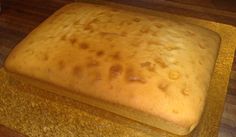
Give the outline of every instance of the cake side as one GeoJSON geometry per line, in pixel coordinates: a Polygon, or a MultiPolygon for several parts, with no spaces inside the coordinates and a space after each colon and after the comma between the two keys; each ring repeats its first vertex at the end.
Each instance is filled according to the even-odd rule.
{"type": "MultiPolygon", "coordinates": [[[[125,106],[146,113],[173,125],[160,122],[162,126],[146,122],[146,124],[161,128],[165,130],[179,134],[188,134],[197,124],[203,110],[206,95],[218,50],[220,41],[219,37],[216,33],[198,26],[178,22],[127,10],[99,5],[95,5],[80,3],[75,3],[66,6],[58,11],[27,36],[10,54],[5,63],[5,67],[8,71],[26,76],[31,78],[49,83],[86,96],[125,106]],[[187,130],[178,132],[178,128],[174,124],[187,130]]],[[[140,121],[138,117],[133,119],[140,121]]]]}

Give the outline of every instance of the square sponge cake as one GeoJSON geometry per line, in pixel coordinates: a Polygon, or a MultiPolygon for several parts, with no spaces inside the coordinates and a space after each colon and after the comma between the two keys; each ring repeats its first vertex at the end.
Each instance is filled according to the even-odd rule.
{"type": "Polygon", "coordinates": [[[9,73],[27,80],[38,87],[46,89],[57,94],[63,95],[77,100],[106,110],[157,128],[159,128],[180,135],[184,135],[189,133],[195,128],[199,121],[204,108],[206,96],[217,55],[220,44],[220,38],[218,34],[205,28],[195,25],[151,15],[128,9],[102,5],[83,3],[73,3],[63,7],[56,12],[35,29],[23,40],[14,48],[6,60],[4,66],[9,73]]]}

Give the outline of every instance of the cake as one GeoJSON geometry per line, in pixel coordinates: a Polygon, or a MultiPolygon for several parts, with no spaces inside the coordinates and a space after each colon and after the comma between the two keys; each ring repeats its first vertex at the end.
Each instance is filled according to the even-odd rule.
{"type": "Polygon", "coordinates": [[[39,87],[60,95],[66,96],[74,99],[114,113],[136,121],[180,135],[184,135],[190,133],[198,124],[205,105],[206,97],[218,51],[220,44],[220,38],[218,34],[205,28],[191,24],[161,17],[123,8],[96,4],[80,3],[71,3],[58,10],[36,28],[13,49],[5,61],[4,67],[9,73],[15,77],[19,77],[39,87]]]}

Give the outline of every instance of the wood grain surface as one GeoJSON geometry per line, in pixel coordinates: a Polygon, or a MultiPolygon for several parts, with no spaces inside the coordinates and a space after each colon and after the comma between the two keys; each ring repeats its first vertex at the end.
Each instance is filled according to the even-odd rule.
{"type": "MultiPolygon", "coordinates": [[[[5,59],[12,48],[34,28],[38,25],[45,19],[53,13],[54,11],[73,0],[20,0],[4,0],[3,3],[3,9],[0,15],[0,67],[5,59]]],[[[139,3],[139,6],[145,2],[149,3],[149,8],[155,8],[150,3],[161,3],[161,6],[158,6],[154,9],[165,10],[172,13],[177,11],[177,13],[189,16],[200,17],[211,20],[223,22],[236,25],[236,9],[234,5],[236,1],[230,0],[228,2],[221,0],[195,0],[197,1],[189,0],[184,1],[178,0],[165,0],[167,1],[159,0],[139,0],[137,1],[131,0],[124,3],[131,4],[135,4],[139,3]],[[190,8],[184,9],[184,8],[190,6],[194,7],[192,11],[190,8]],[[180,6],[182,8],[174,7],[176,6],[180,6]],[[210,11],[209,15],[206,13],[210,11]],[[167,4],[163,3],[162,2],[167,2],[167,4]],[[211,9],[209,10],[203,10],[205,9],[211,9]],[[221,14],[220,12],[224,10],[221,14]],[[201,15],[204,14],[204,16],[201,15]]],[[[226,99],[225,108],[224,112],[222,117],[221,128],[219,135],[221,137],[236,137],[236,62],[235,60],[232,69],[232,73],[229,85],[228,94],[226,99]]],[[[0,137],[4,136],[8,137],[8,133],[10,136],[15,131],[8,130],[6,127],[0,126],[0,137]]],[[[120,0],[119,2],[125,1],[124,0],[120,0]]],[[[17,137],[16,135],[11,137],[17,137]]],[[[117,1],[119,0],[112,0],[117,1]]],[[[236,61],[236,55],[235,58],[236,61]]]]}
{"type": "Polygon", "coordinates": [[[234,0],[109,0],[111,1],[128,4],[151,9],[163,11],[168,11],[166,12],[182,15],[193,17],[201,18],[203,19],[215,21],[224,23],[229,24],[236,25],[236,1],[234,0]]]}
{"type": "Polygon", "coordinates": [[[0,125],[0,137],[28,137],[17,132],[2,125],[0,125]]]}

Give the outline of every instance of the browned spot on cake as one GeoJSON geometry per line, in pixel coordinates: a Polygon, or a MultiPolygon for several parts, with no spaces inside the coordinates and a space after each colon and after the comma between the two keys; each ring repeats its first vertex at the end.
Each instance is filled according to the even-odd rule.
{"type": "Polygon", "coordinates": [[[97,51],[96,54],[98,57],[103,56],[104,55],[104,51],[100,50],[101,51],[97,51]]]}
{"type": "Polygon", "coordinates": [[[112,8],[111,11],[114,12],[118,12],[119,10],[115,8],[112,8]]]}
{"type": "Polygon", "coordinates": [[[103,11],[101,12],[100,12],[96,15],[103,15],[107,12],[103,11]]]}
{"type": "Polygon", "coordinates": [[[141,19],[136,17],[136,18],[133,19],[134,22],[140,22],[141,20],[141,19]]]}
{"type": "Polygon", "coordinates": [[[114,45],[110,45],[110,48],[114,48],[116,46],[114,45]]]}
{"type": "Polygon", "coordinates": [[[133,47],[137,47],[140,46],[140,43],[134,42],[135,43],[131,43],[131,44],[133,47]]]}
{"type": "Polygon", "coordinates": [[[154,62],[158,64],[160,67],[165,68],[167,67],[167,65],[163,60],[162,58],[158,57],[157,56],[154,60],[154,62]]]}
{"type": "Polygon", "coordinates": [[[155,72],[155,64],[153,64],[146,69],[151,72],[155,72]]]}
{"type": "Polygon", "coordinates": [[[201,101],[203,100],[200,96],[199,101],[199,102],[203,102],[201,101]]]}
{"type": "Polygon", "coordinates": [[[129,21],[126,22],[127,25],[131,25],[133,23],[129,21]]]}
{"type": "Polygon", "coordinates": [[[135,51],[131,53],[128,57],[129,58],[133,58],[137,53],[137,51],[135,51]]]}
{"type": "Polygon", "coordinates": [[[140,66],[146,68],[148,71],[153,72],[155,71],[155,64],[152,64],[152,63],[148,61],[143,63],[139,64],[142,65],[140,66]]]}
{"type": "Polygon", "coordinates": [[[176,114],[180,113],[175,109],[173,109],[172,112],[176,114]]]}
{"type": "Polygon", "coordinates": [[[202,65],[202,61],[200,60],[197,62],[201,65],[202,65]]]}
{"type": "Polygon", "coordinates": [[[99,62],[95,60],[91,60],[87,63],[87,67],[95,67],[99,66],[99,62]]]}
{"type": "Polygon", "coordinates": [[[119,36],[119,34],[114,32],[100,32],[99,35],[104,36],[108,36],[112,35],[119,36]]]}
{"type": "Polygon", "coordinates": [[[114,14],[110,13],[109,13],[105,15],[108,17],[111,18],[115,15],[114,14]]]}
{"type": "Polygon", "coordinates": [[[125,74],[125,78],[128,82],[132,82],[143,83],[143,84],[147,82],[146,81],[142,75],[140,74],[141,73],[136,71],[132,68],[127,68],[125,74]]]}
{"type": "Polygon", "coordinates": [[[139,47],[141,45],[146,42],[146,41],[139,39],[135,39],[133,40],[132,40],[130,44],[135,47],[139,47]]]}
{"type": "Polygon", "coordinates": [[[80,20],[76,20],[73,24],[73,25],[77,26],[75,25],[80,25],[80,20]]]}
{"type": "Polygon", "coordinates": [[[33,50],[29,49],[26,49],[25,52],[29,54],[33,54],[33,50]]]}
{"type": "Polygon", "coordinates": [[[49,36],[46,38],[51,39],[55,38],[55,36],[49,36]]]}
{"type": "Polygon", "coordinates": [[[133,23],[130,21],[124,20],[119,23],[120,26],[127,25],[131,25],[133,23]]]}
{"type": "Polygon", "coordinates": [[[106,36],[108,34],[105,32],[99,32],[99,35],[102,37],[106,36]]]}
{"type": "Polygon", "coordinates": [[[166,50],[171,51],[175,50],[179,50],[180,48],[176,46],[165,46],[166,50]]]}
{"type": "Polygon", "coordinates": [[[120,35],[124,37],[127,36],[127,32],[123,31],[123,33],[122,31],[120,35]]]}
{"type": "Polygon", "coordinates": [[[67,28],[68,26],[69,25],[64,25],[63,28],[67,28]]]}
{"type": "Polygon", "coordinates": [[[64,41],[66,40],[66,35],[62,35],[60,39],[64,41]]]}
{"type": "Polygon", "coordinates": [[[152,32],[151,33],[152,36],[157,36],[159,34],[155,31],[154,31],[152,32]]]}
{"type": "Polygon", "coordinates": [[[75,44],[77,40],[75,38],[71,38],[70,41],[70,42],[73,46],[75,44]]]}
{"type": "Polygon", "coordinates": [[[191,60],[191,64],[194,65],[196,64],[196,61],[195,60],[191,60]]]}
{"type": "Polygon", "coordinates": [[[47,72],[50,73],[51,71],[51,69],[49,68],[47,68],[47,72]]]}
{"type": "Polygon", "coordinates": [[[150,28],[146,26],[140,29],[141,34],[142,33],[148,33],[150,30],[150,28]]]}
{"type": "Polygon", "coordinates": [[[81,43],[79,44],[81,45],[79,45],[81,49],[88,49],[89,47],[89,45],[87,43],[83,42],[81,43]]]}
{"type": "Polygon", "coordinates": [[[128,25],[134,24],[130,21],[126,21],[125,23],[128,25]]]}
{"type": "Polygon", "coordinates": [[[30,44],[32,44],[36,41],[31,40],[29,43],[30,44]]]}
{"type": "Polygon", "coordinates": [[[86,24],[85,23],[84,29],[85,31],[94,32],[94,29],[93,24],[99,21],[97,18],[95,18],[93,19],[86,24]]]}
{"type": "Polygon", "coordinates": [[[198,45],[201,49],[205,49],[206,47],[204,44],[200,43],[198,45]]]}
{"type": "Polygon", "coordinates": [[[185,23],[184,23],[180,21],[176,21],[174,24],[173,22],[169,24],[172,26],[175,25],[175,24],[181,26],[185,26],[185,23]]]}
{"type": "Polygon", "coordinates": [[[153,21],[157,20],[156,19],[155,17],[148,17],[148,20],[153,21]]]}
{"type": "Polygon", "coordinates": [[[153,25],[157,28],[162,28],[164,26],[162,24],[156,23],[153,25]]]}
{"type": "Polygon", "coordinates": [[[116,52],[112,55],[111,56],[112,59],[116,60],[120,60],[121,58],[120,52],[116,51],[118,52],[116,52]]]}
{"type": "Polygon", "coordinates": [[[148,61],[140,64],[142,68],[143,67],[147,67],[151,66],[151,62],[148,61]]]}
{"type": "Polygon", "coordinates": [[[194,32],[188,31],[186,32],[188,36],[195,36],[196,34],[194,32]]]}
{"type": "Polygon", "coordinates": [[[92,19],[87,25],[90,25],[98,22],[100,21],[96,18],[92,19]]]}
{"type": "Polygon", "coordinates": [[[94,32],[94,28],[93,28],[92,24],[87,24],[84,26],[84,30],[87,31],[92,32],[90,33],[94,32]]]}
{"type": "Polygon", "coordinates": [[[109,85],[109,89],[113,89],[113,85],[109,85]]]}
{"type": "Polygon", "coordinates": [[[94,49],[89,49],[91,50],[87,50],[92,53],[97,51],[94,49]]]}
{"type": "Polygon", "coordinates": [[[175,70],[171,70],[169,73],[169,75],[168,75],[170,79],[175,80],[179,79],[180,77],[180,73],[179,72],[175,70]]]}
{"type": "Polygon", "coordinates": [[[158,86],[158,88],[162,91],[166,92],[169,86],[170,85],[166,82],[161,82],[158,86]]]}
{"type": "Polygon", "coordinates": [[[74,66],[72,71],[73,73],[74,74],[72,75],[81,76],[81,74],[82,68],[80,66],[76,65],[77,66],[74,66]]]}
{"type": "Polygon", "coordinates": [[[116,78],[120,75],[122,74],[122,70],[123,70],[122,66],[119,64],[114,64],[116,65],[112,65],[109,70],[109,78],[112,79],[116,78]]]}
{"type": "Polygon", "coordinates": [[[65,62],[63,60],[59,60],[58,65],[58,69],[60,70],[64,69],[65,65],[65,62]]]}
{"type": "Polygon", "coordinates": [[[92,79],[93,83],[94,82],[98,81],[102,79],[102,76],[100,72],[96,71],[95,71],[91,73],[92,79]]]}
{"type": "Polygon", "coordinates": [[[126,24],[126,20],[125,22],[124,20],[120,22],[119,25],[120,26],[122,26],[126,24]]]}
{"type": "Polygon", "coordinates": [[[150,40],[149,42],[148,40],[148,45],[161,45],[161,43],[159,41],[155,40],[150,40]]]}
{"type": "Polygon", "coordinates": [[[44,54],[43,59],[45,61],[47,61],[49,59],[48,54],[44,54]]]}

